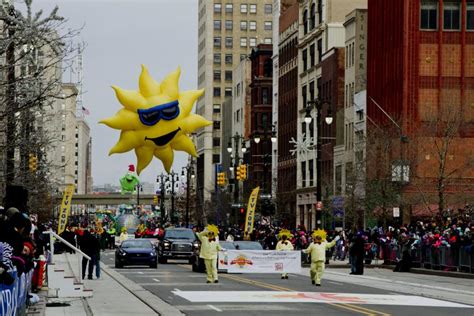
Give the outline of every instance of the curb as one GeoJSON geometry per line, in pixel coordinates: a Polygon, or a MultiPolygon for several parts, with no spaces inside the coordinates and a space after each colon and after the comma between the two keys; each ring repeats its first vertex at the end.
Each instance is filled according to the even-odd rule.
{"type": "Polygon", "coordinates": [[[111,269],[105,265],[101,265],[101,269],[119,284],[158,314],[158,315],[165,316],[185,315],[180,310],[164,301],[157,296],[148,291],[141,286],[135,283],[127,278],[123,276],[119,273],[111,269]]]}
{"type": "Polygon", "coordinates": [[[449,277],[467,279],[474,279],[474,274],[472,273],[457,272],[451,271],[430,270],[417,268],[412,268],[411,267],[410,272],[416,274],[421,274],[439,276],[449,277]]]}

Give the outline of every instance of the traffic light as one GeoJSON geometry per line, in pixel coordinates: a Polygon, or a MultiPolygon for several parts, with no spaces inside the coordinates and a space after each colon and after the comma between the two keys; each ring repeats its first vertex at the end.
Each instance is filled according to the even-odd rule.
{"type": "Polygon", "coordinates": [[[221,172],[217,174],[217,184],[220,186],[224,186],[226,181],[225,178],[225,173],[223,172],[221,172]]]}
{"type": "Polygon", "coordinates": [[[245,213],[245,209],[244,208],[240,208],[240,214],[244,214],[245,213]]]}
{"type": "Polygon", "coordinates": [[[236,167],[236,180],[240,181],[241,179],[242,181],[241,174],[241,167],[240,165],[236,167]]]}
{"type": "Polygon", "coordinates": [[[159,199],[158,201],[158,197],[159,196],[155,195],[153,197],[153,203],[154,205],[158,205],[159,199]]]}
{"type": "Polygon", "coordinates": [[[37,156],[33,154],[29,154],[29,168],[30,172],[36,172],[37,168],[37,156]]]}
{"type": "Polygon", "coordinates": [[[240,177],[242,181],[246,180],[247,178],[247,166],[248,165],[244,164],[239,167],[241,167],[240,170],[240,177]]]}

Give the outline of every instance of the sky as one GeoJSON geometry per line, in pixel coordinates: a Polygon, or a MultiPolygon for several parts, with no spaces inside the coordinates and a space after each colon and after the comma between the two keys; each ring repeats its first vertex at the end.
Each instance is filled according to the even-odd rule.
{"type": "MultiPolygon", "coordinates": [[[[91,114],[85,117],[91,129],[92,143],[92,171],[94,186],[106,183],[119,184],[119,178],[127,172],[129,164],[136,164],[136,157],[133,151],[122,154],[115,154],[109,157],[108,153],[118,140],[120,132],[97,122],[101,119],[112,116],[122,107],[110,86],[115,85],[128,90],[137,90],[141,64],[145,64],[155,80],[160,81],[170,72],[181,66],[180,90],[197,89],[197,74],[198,0],[33,0],[33,12],[43,9],[45,16],[58,4],[60,15],[67,19],[67,27],[73,29],[84,27],[76,42],[85,42],[86,46],[83,55],[83,105],[91,114]]],[[[141,182],[155,182],[157,175],[164,171],[161,161],[154,158],[151,164],[140,174],[141,182]]],[[[176,151],[172,170],[179,172],[187,162],[187,154],[176,151]]],[[[15,4],[20,10],[23,5],[20,0],[15,0],[15,4]]],[[[70,80],[69,76],[63,80],[70,80]]]]}

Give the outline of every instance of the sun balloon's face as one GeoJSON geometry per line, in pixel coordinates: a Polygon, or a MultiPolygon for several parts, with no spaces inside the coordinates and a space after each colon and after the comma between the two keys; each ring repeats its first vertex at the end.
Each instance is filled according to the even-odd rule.
{"type": "Polygon", "coordinates": [[[137,157],[137,171],[138,175],[149,164],[154,156],[162,161],[165,169],[169,172],[173,163],[174,155],[173,150],[184,151],[193,156],[197,156],[195,147],[188,135],[197,129],[211,124],[211,122],[198,115],[190,113],[194,102],[203,94],[203,90],[194,90],[179,92],[178,84],[180,73],[180,68],[169,74],[160,84],[153,80],[145,66],[142,65],[142,70],[139,80],[139,91],[125,90],[112,85],[117,97],[123,108],[112,117],[99,121],[112,128],[121,130],[120,139],[108,154],[123,153],[134,149],[137,157]]]}

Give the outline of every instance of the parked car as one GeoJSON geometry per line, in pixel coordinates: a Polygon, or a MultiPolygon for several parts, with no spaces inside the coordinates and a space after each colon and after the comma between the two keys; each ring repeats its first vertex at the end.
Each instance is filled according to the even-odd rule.
{"type": "Polygon", "coordinates": [[[152,268],[157,268],[157,256],[156,249],[150,241],[145,239],[135,239],[131,240],[127,240],[123,241],[121,245],[116,249],[115,256],[115,268],[121,268],[127,265],[148,265],[152,268]]]}
{"type": "Polygon", "coordinates": [[[190,260],[193,254],[193,252],[199,245],[196,237],[194,233],[191,229],[185,228],[170,228],[166,229],[163,237],[159,242],[158,247],[158,261],[163,264],[167,263],[167,259],[183,259],[190,260]]]}
{"type": "MultiPolygon", "coordinates": [[[[259,242],[253,241],[236,241],[232,242],[224,241],[220,241],[219,243],[221,247],[227,250],[263,250],[262,246],[259,242]]],[[[192,258],[191,256],[192,271],[197,272],[205,272],[205,267],[204,260],[199,257],[199,246],[194,252],[192,258]]],[[[219,272],[226,272],[226,270],[222,269],[218,269],[219,272]]]]}

